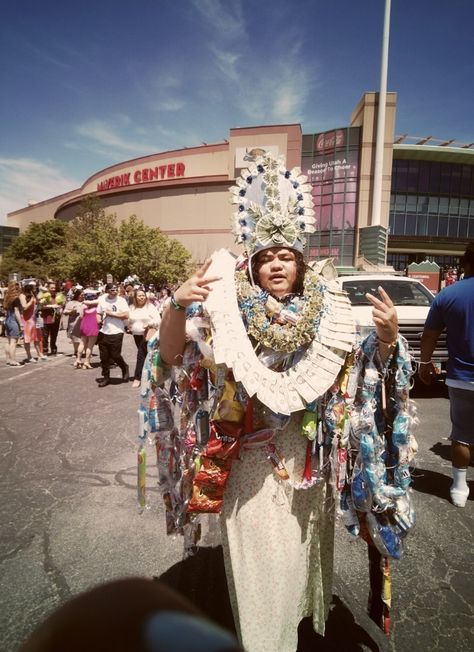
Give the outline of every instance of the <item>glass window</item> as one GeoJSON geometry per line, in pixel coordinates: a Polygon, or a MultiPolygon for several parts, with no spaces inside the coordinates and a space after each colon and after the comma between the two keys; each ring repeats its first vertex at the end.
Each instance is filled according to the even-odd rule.
{"type": "Polygon", "coordinates": [[[441,215],[439,216],[438,227],[438,231],[437,235],[440,237],[445,236],[447,236],[448,230],[448,223],[449,219],[447,216],[441,215]]]}
{"type": "Polygon", "coordinates": [[[466,165],[462,166],[462,172],[460,188],[460,194],[470,194],[471,174],[471,167],[466,165]]]}
{"type": "Polygon", "coordinates": [[[353,229],[355,225],[356,209],[356,204],[346,204],[344,214],[344,221],[346,229],[348,228],[353,229]]]}
{"type": "Polygon", "coordinates": [[[427,231],[427,235],[433,236],[437,236],[438,234],[438,219],[437,215],[429,215],[428,218],[427,231]]]}
{"type": "Polygon", "coordinates": [[[357,192],[357,182],[349,181],[346,184],[346,192],[357,192]]]}
{"type": "Polygon", "coordinates": [[[419,161],[419,169],[418,192],[429,192],[429,174],[430,168],[428,163],[424,161],[419,161]]]}
{"type": "Polygon", "coordinates": [[[323,230],[329,229],[330,228],[331,206],[324,206],[322,207],[321,218],[321,224],[320,228],[323,230]]]}
{"type": "Polygon", "coordinates": [[[404,235],[405,231],[405,214],[399,213],[395,213],[393,217],[393,228],[392,233],[395,234],[400,235],[404,235]]]}
{"type": "Polygon", "coordinates": [[[416,212],[417,204],[417,197],[413,195],[408,195],[407,198],[406,210],[411,213],[416,212]]]}
{"type": "Polygon", "coordinates": [[[469,205],[469,200],[467,199],[462,199],[460,200],[459,209],[459,215],[464,216],[468,215],[469,205]]]}
{"type": "Polygon", "coordinates": [[[459,200],[460,199],[451,197],[450,199],[449,206],[449,214],[452,215],[458,215],[459,213],[459,200]]]}
{"type": "Polygon", "coordinates": [[[430,306],[434,299],[431,293],[420,283],[415,283],[407,281],[386,280],[381,282],[379,278],[373,281],[367,280],[359,280],[355,277],[347,280],[343,279],[342,284],[344,289],[348,294],[352,305],[371,305],[369,301],[366,297],[366,292],[379,297],[378,286],[382,285],[385,290],[389,295],[395,306],[399,305],[412,306],[430,306]]]}
{"type": "Polygon", "coordinates": [[[336,204],[333,206],[332,219],[333,228],[339,229],[343,229],[344,208],[344,204],[336,204]]]}
{"type": "Polygon", "coordinates": [[[420,236],[424,236],[427,235],[427,226],[428,222],[427,215],[418,214],[417,218],[416,235],[420,236]]]}
{"type": "Polygon", "coordinates": [[[408,163],[404,161],[397,161],[397,169],[395,183],[395,189],[402,192],[406,191],[407,179],[408,167],[408,163]]]}
{"type": "Polygon", "coordinates": [[[427,196],[423,196],[419,195],[418,198],[417,205],[417,209],[418,213],[427,213],[428,211],[428,205],[429,205],[427,196]]]}
{"type": "Polygon", "coordinates": [[[474,220],[472,219],[469,220],[469,224],[468,237],[471,238],[469,239],[474,238],[474,220]]]}
{"type": "Polygon", "coordinates": [[[460,193],[461,177],[461,166],[457,165],[453,165],[451,173],[451,186],[450,191],[452,195],[457,195],[460,193]]]}
{"type": "Polygon", "coordinates": [[[445,193],[449,193],[450,189],[451,171],[451,166],[448,164],[441,164],[440,192],[445,193]]]}
{"type": "Polygon", "coordinates": [[[397,194],[395,197],[395,206],[397,211],[405,210],[406,202],[406,195],[401,194],[397,194]]]}
{"type": "Polygon", "coordinates": [[[437,197],[430,197],[429,199],[428,212],[431,213],[437,214],[439,211],[439,198],[437,197]]]}
{"type": "Polygon", "coordinates": [[[430,178],[430,193],[439,193],[440,183],[440,163],[431,163],[430,178]]]}
{"type": "Polygon", "coordinates": [[[448,236],[450,237],[457,238],[458,236],[458,218],[454,217],[450,217],[448,223],[448,236]]]}
{"type": "Polygon", "coordinates": [[[333,194],[333,202],[336,203],[344,203],[344,193],[333,194]]]}
{"type": "Polygon", "coordinates": [[[461,238],[467,238],[468,234],[468,230],[469,222],[468,218],[459,218],[459,224],[458,237],[461,238]]]}
{"type": "Polygon", "coordinates": [[[442,214],[448,214],[449,208],[449,198],[445,197],[440,197],[439,200],[439,213],[442,214]]]}
{"type": "Polygon", "coordinates": [[[409,168],[407,178],[407,192],[416,192],[418,188],[418,181],[419,167],[417,161],[409,161],[409,168]]]}
{"type": "Polygon", "coordinates": [[[356,194],[354,193],[346,193],[346,202],[351,203],[355,203],[356,201],[356,194]]]}
{"type": "Polygon", "coordinates": [[[408,215],[406,216],[405,229],[405,235],[415,235],[416,233],[416,216],[414,215],[408,215]]]}
{"type": "Polygon", "coordinates": [[[474,216],[474,200],[471,199],[469,203],[469,214],[470,216],[474,216]]]}

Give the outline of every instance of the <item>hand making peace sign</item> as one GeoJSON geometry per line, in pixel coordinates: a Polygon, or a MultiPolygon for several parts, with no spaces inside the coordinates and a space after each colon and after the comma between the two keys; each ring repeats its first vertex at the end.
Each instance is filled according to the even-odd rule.
{"type": "Polygon", "coordinates": [[[389,296],[380,285],[378,291],[381,297],[381,300],[369,293],[365,295],[374,307],[372,313],[372,317],[375,325],[378,338],[383,342],[387,343],[391,343],[396,340],[398,333],[398,319],[396,310],[389,296]]]}
{"type": "Polygon", "coordinates": [[[209,294],[212,289],[211,284],[221,279],[221,276],[205,276],[211,264],[211,259],[207,259],[204,263],[195,273],[195,274],[186,281],[178,288],[174,294],[175,301],[181,306],[186,307],[197,301],[201,302],[206,300],[209,294]]]}

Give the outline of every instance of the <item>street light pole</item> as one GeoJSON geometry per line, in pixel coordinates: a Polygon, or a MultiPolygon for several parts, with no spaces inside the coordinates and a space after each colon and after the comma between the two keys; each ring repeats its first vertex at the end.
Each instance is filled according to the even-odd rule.
{"type": "Polygon", "coordinates": [[[377,117],[376,146],[375,157],[374,176],[371,226],[379,226],[381,222],[382,189],[383,179],[384,146],[385,136],[385,124],[387,81],[390,16],[391,0],[385,0],[385,6],[383,36],[379,98],[377,117]]]}

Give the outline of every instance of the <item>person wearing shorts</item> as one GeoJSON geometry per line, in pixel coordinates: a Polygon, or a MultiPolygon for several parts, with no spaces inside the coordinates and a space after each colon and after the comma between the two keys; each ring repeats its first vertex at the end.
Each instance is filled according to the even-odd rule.
{"type": "Polygon", "coordinates": [[[421,341],[419,377],[426,385],[430,383],[435,372],[431,359],[437,341],[442,331],[446,328],[448,353],[447,376],[446,383],[448,387],[450,402],[450,416],[452,428],[450,437],[453,481],[450,490],[451,502],[458,507],[464,507],[469,496],[469,488],[466,477],[474,444],[474,266],[474,240],[467,247],[462,259],[464,270],[463,279],[443,289],[434,300],[427,318],[421,341]]]}

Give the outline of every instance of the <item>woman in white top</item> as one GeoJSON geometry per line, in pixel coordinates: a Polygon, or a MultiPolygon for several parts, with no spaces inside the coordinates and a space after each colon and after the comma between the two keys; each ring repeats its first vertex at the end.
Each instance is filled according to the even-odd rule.
{"type": "Polygon", "coordinates": [[[161,320],[158,310],[148,299],[143,289],[136,289],[133,294],[132,302],[130,309],[128,324],[130,330],[134,338],[137,348],[137,358],[132,387],[136,388],[140,386],[141,376],[144,363],[147,353],[147,344],[145,338],[146,332],[149,327],[159,328],[161,320]]]}

